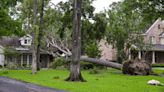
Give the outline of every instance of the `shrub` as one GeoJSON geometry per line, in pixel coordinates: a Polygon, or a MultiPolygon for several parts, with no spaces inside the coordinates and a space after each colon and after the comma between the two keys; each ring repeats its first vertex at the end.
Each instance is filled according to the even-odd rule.
{"type": "Polygon", "coordinates": [[[86,62],[80,62],[81,66],[81,69],[87,70],[92,69],[94,68],[94,64],[86,62]]]}
{"type": "Polygon", "coordinates": [[[99,74],[101,72],[99,70],[95,68],[95,69],[90,70],[89,73],[90,74],[99,74]]]}
{"type": "Polygon", "coordinates": [[[87,55],[88,56],[92,58],[99,58],[101,55],[101,50],[100,52],[98,44],[95,42],[92,42],[88,43],[85,47],[85,52],[87,55]]]}
{"type": "Polygon", "coordinates": [[[64,58],[59,57],[57,58],[51,63],[50,64],[50,68],[54,69],[61,68],[69,68],[69,62],[65,61],[64,58]]]}
{"type": "Polygon", "coordinates": [[[0,69],[3,68],[2,64],[1,66],[0,64],[0,69]]]}
{"type": "Polygon", "coordinates": [[[9,62],[6,67],[10,69],[17,69],[18,65],[14,62],[9,62]]]}
{"type": "Polygon", "coordinates": [[[152,64],[152,67],[164,67],[164,64],[152,64]]]}

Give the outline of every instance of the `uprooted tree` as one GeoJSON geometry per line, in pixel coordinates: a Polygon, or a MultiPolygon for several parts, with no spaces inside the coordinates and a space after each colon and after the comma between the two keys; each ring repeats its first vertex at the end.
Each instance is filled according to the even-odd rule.
{"type": "MultiPolygon", "coordinates": [[[[65,24],[65,22],[61,21],[61,25],[62,23],[64,27],[66,27],[68,28],[63,28],[63,27],[59,28],[59,33],[58,34],[60,33],[61,38],[57,38],[57,36],[54,37],[51,33],[46,37],[46,41],[47,45],[49,48],[52,47],[49,51],[46,51],[54,56],[58,56],[60,54],[58,53],[53,52],[53,47],[54,48],[65,54],[66,56],[70,56],[74,57],[73,53],[71,53],[71,47],[68,42],[70,40],[66,39],[68,37],[62,37],[65,34],[62,34],[68,31],[66,30],[70,30],[71,25],[69,25],[71,22],[68,17],[72,16],[71,15],[70,10],[69,10],[65,12],[64,19],[61,20],[65,20],[68,19],[65,24]],[[60,29],[63,29],[62,32],[60,29]]],[[[85,58],[81,57],[81,61],[84,61],[98,64],[103,65],[109,67],[110,67],[121,70],[125,70],[127,69],[121,69],[126,65],[127,65],[126,63],[122,65],[118,63],[114,62],[106,61],[93,58],[85,58]]],[[[135,73],[130,73],[125,71],[125,72],[123,71],[123,73],[128,74],[137,74],[138,71],[144,70],[148,70],[144,68],[147,66],[148,67],[150,66],[148,73],[143,73],[144,74],[142,75],[149,74],[150,74],[151,67],[148,63],[138,60],[138,62],[135,62],[135,60],[132,61],[128,63],[130,63],[129,66],[131,68],[126,68],[129,69],[135,70],[137,71],[132,71],[135,73]],[[144,64],[145,66],[140,68],[139,64],[144,64]],[[141,63],[138,63],[139,62],[141,63]]],[[[132,42],[131,41],[131,40],[129,41],[129,37],[131,37],[131,36],[135,38],[136,35],[128,35],[125,40],[126,41],[119,40],[118,43],[119,44],[123,42],[124,43],[120,45],[123,47],[124,47],[125,42],[132,42]]],[[[89,37],[95,38],[98,37],[96,36],[101,34],[96,34],[93,37],[94,33],[88,36],[89,37]]],[[[88,19],[84,20],[83,19],[84,25],[90,23],[89,21],[85,21],[88,19]]],[[[91,32],[92,32],[90,28],[91,28],[90,26],[89,29],[85,29],[90,31],[85,35],[87,35],[91,32]]],[[[71,80],[70,76],[68,79],[72,81],[76,81],[73,77],[71,80]]],[[[122,37],[126,36],[125,32],[124,32],[120,34],[125,36],[122,37]]],[[[80,76],[76,77],[78,78],[77,81],[81,81],[79,77],[80,76]]],[[[123,27],[118,31],[118,32],[123,32],[121,31],[123,27]]],[[[105,24],[103,23],[98,24],[95,28],[101,24],[105,24]]],[[[79,71],[78,73],[76,74],[81,76],[79,71]]],[[[66,3],[66,5],[67,6],[69,6],[69,3],[66,3]]],[[[117,31],[116,33],[116,38],[118,38],[118,37],[117,36],[117,31]]],[[[134,39],[133,42],[137,40],[139,39],[134,39]]],[[[75,47],[73,47],[72,50],[75,50],[75,47]]],[[[78,59],[80,54],[75,53],[78,55],[78,59]]],[[[61,3],[59,4],[63,5],[61,4],[65,5],[65,4],[61,3]]],[[[90,38],[86,39],[88,40],[92,39],[90,38]]],[[[98,18],[102,18],[101,19],[103,18],[99,16],[98,18]]],[[[75,68],[79,69],[80,68],[74,67],[75,68]]],[[[60,27],[60,25],[56,26],[59,27],[60,27]]],[[[79,62],[78,63],[76,62],[75,64],[78,64],[79,62]]],[[[60,24],[59,20],[58,23],[59,24],[60,24]]],[[[103,28],[105,27],[101,27],[99,28],[103,28]]],[[[70,32],[67,33],[68,36],[68,33],[72,33],[70,32]]],[[[138,73],[138,74],[142,74],[142,73],[138,73]]],[[[98,31],[95,32],[99,33],[98,31]]],[[[123,38],[119,38],[120,40],[121,39],[123,38]]],[[[94,21],[93,25],[95,23],[94,21]]],[[[88,28],[89,24],[87,26],[88,28]]],[[[100,29],[98,28],[97,28],[98,30],[100,29]]],[[[85,30],[81,30],[84,31],[86,31],[85,30]]],[[[69,35],[70,37],[71,35],[71,34],[69,35]]],[[[112,40],[110,39],[109,39],[110,41],[112,40]]],[[[121,37],[123,36],[118,36],[121,37]]],[[[75,26],[74,24],[73,26],[75,26]]],[[[116,24],[115,26],[117,26],[116,24]]],[[[82,26],[84,27],[86,26],[82,26]]],[[[100,39],[102,39],[101,37],[100,39]]],[[[75,40],[77,40],[76,38],[75,40]]],[[[115,40],[114,42],[116,42],[115,40]]],[[[80,67],[79,65],[78,67],[80,67]]],[[[60,16],[60,13],[59,14],[60,16]]],[[[74,34],[73,35],[74,37],[74,34]]],[[[137,36],[138,38],[138,35],[137,36]]],[[[74,42],[74,39],[73,40],[74,42]]]]}

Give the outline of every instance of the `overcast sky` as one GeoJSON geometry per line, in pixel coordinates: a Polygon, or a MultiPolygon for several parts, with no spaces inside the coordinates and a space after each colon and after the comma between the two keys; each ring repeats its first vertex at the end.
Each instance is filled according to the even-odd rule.
{"type": "MultiPolygon", "coordinates": [[[[105,9],[107,9],[107,7],[111,4],[113,3],[111,2],[117,2],[122,0],[96,0],[93,2],[93,6],[96,8],[95,13],[102,11],[105,9]]],[[[66,0],[52,0],[53,3],[56,4],[60,2],[61,1],[68,1],[66,0]]]]}

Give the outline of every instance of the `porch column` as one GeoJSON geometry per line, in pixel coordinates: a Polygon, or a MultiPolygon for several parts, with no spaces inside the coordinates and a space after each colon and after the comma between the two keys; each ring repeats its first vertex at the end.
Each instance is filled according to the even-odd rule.
{"type": "Polygon", "coordinates": [[[27,53],[27,67],[29,67],[29,55],[27,53]]]}
{"type": "Polygon", "coordinates": [[[152,51],[152,64],[155,64],[155,51],[152,51]]]}
{"type": "Polygon", "coordinates": [[[23,66],[23,53],[21,56],[21,66],[23,66]]]}
{"type": "Polygon", "coordinates": [[[128,59],[131,60],[131,49],[129,49],[128,59]]]}
{"type": "Polygon", "coordinates": [[[141,59],[141,51],[138,51],[138,59],[141,59]]]}

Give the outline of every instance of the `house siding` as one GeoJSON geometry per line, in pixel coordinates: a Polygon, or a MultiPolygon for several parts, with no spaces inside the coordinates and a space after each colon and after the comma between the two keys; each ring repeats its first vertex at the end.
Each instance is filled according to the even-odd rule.
{"type": "Polygon", "coordinates": [[[4,65],[5,58],[3,50],[3,48],[4,47],[0,46],[0,65],[4,66],[2,65],[4,65]]]}
{"type": "Polygon", "coordinates": [[[162,19],[160,18],[156,20],[152,26],[151,24],[151,26],[144,35],[144,41],[145,43],[154,44],[154,46],[158,47],[155,49],[150,49],[148,53],[146,54],[145,58],[148,62],[152,63],[153,54],[152,54],[154,51],[155,55],[155,63],[164,63],[164,49],[162,48],[164,45],[164,34],[163,36],[164,32],[164,25],[163,27],[164,23],[164,20],[160,20],[162,19]],[[150,43],[151,37],[154,37],[155,43],[150,43]]]}
{"type": "Polygon", "coordinates": [[[106,60],[110,60],[115,61],[116,59],[116,50],[112,47],[113,46],[109,44],[105,41],[107,40],[101,40],[99,44],[99,48],[101,51],[101,58],[99,59],[106,60]]]}

